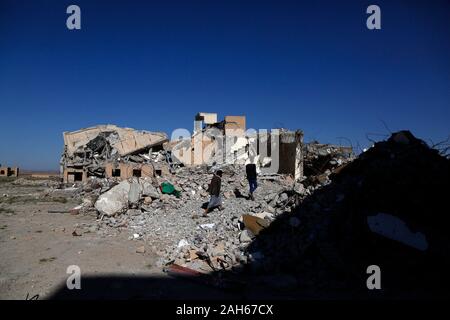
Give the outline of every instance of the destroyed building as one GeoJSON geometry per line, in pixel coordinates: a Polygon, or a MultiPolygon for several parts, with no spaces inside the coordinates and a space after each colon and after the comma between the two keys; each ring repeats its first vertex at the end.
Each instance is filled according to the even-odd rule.
{"type": "Polygon", "coordinates": [[[18,177],[19,173],[19,168],[17,167],[11,167],[1,166],[0,164],[0,177],[18,177]]]}
{"type": "MultiPolygon", "coordinates": [[[[388,271],[382,286],[392,293],[406,291],[424,295],[447,295],[448,281],[442,277],[450,263],[449,239],[447,227],[449,218],[446,213],[450,168],[450,161],[407,130],[394,133],[386,140],[380,141],[353,160],[331,171],[330,181],[319,185],[311,195],[305,198],[293,213],[281,215],[251,246],[250,251],[255,250],[265,257],[264,262],[265,272],[285,272],[293,274],[298,278],[315,279],[311,284],[311,291],[322,285],[327,286],[334,281],[356,286],[366,280],[365,274],[358,272],[374,262],[388,271]],[[299,231],[291,233],[293,226],[299,231]]],[[[318,144],[311,146],[310,152],[315,153],[318,159],[334,153],[328,146],[318,144]]],[[[324,162],[324,169],[329,163],[324,162]]]]}
{"type": "Polygon", "coordinates": [[[194,126],[194,130],[192,136],[172,141],[168,147],[171,151],[174,159],[186,166],[197,165],[210,165],[235,163],[240,159],[242,164],[245,162],[248,142],[245,136],[246,126],[246,120],[245,116],[226,116],[224,120],[218,122],[216,113],[208,113],[202,112],[195,115],[194,126]]]}
{"type": "MultiPolygon", "coordinates": [[[[112,126],[99,126],[64,134],[65,148],[61,163],[66,183],[74,180],[76,172],[82,171],[81,179],[87,181],[69,189],[79,197],[80,204],[70,210],[70,214],[92,214],[98,217],[94,225],[80,227],[75,234],[80,235],[86,232],[96,232],[102,235],[110,235],[117,232],[129,232],[129,241],[142,242],[158,256],[157,265],[169,273],[178,268],[185,268],[204,274],[221,271],[237,271],[256,266],[262,259],[261,250],[253,246],[274,228],[286,214],[291,215],[287,235],[307,225],[296,213],[303,201],[330,184],[330,176],[355,159],[350,156],[351,150],[332,145],[304,144],[302,131],[292,131],[281,129],[255,131],[246,129],[246,119],[242,116],[228,116],[219,122],[216,114],[200,113],[195,118],[194,134],[168,142],[165,134],[144,132],[112,126]],[[221,187],[224,207],[222,211],[213,211],[209,217],[200,217],[202,206],[209,197],[208,191],[211,174],[217,167],[224,171],[221,187]],[[249,201],[245,169],[245,164],[251,161],[256,163],[260,174],[258,188],[254,199],[249,201]],[[192,162],[195,152],[204,151],[198,163],[192,162]],[[136,174],[134,170],[140,166],[152,168],[136,174]],[[307,179],[325,176],[316,183],[312,183],[307,179]],[[165,174],[157,174],[155,170],[167,170],[165,174]],[[310,176],[304,177],[306,171],[310,176]]],[[[280,255],[290,253],[279,246],[266,248],[262,245],[265,254],[272,254],[271,249],[275,248],[280,255]]],[[[273,243],[283,242],[285,248],[292,247],[282,236],[273,243]]],[[[145,251],[145,247],[140,246],[139,252],[145,251]]],[[[311,241],[308,237],[304,242],[311,241]]]]}
{"type": "Polygon", "coordinates": [[[64,132],[64,152],[61,159],[61,174],[65,183],[84,182],[88,177],[115,178],[123,180],[133,177],[151,177],[173,173],[180,166],[192,167],[203,166],[210,168],[217,168],[228,165],[244,165],[250,162],[255,163],[259,175],[289,175],[295,180],[304,179],[306,169],[307,175],[318,177],[318,172],[324,173],[329,169],[333,169],[343,164],[343,159],[348,160],[352,152],[351,148],[328,145],[321,145],[317,143],[304,144],[302,130],[293,131],[284,129],[260,130],[246,129],[246,116],[225,116],[223,120],[219,121],[216,113],[201,112],[195,116],[193,135],[174,138],[170,141],[165,133],[159,132],[140,131],[129,128],[121,128],[114,125],[102,125],[71,132],[64,132]]]}
{"type": "Polygon", "coordinates": [[[326,181],[331,172],[344,167],[349,162],[355,159],[352,147],[346,146],[340,146],[328,144],[322,144],[316,141],[315,141],[304,144],[303,149],[304,175],[310,184],[321,184],[326,181]]]}
{"type": "Polygon", "coordinates": [[[60,171],[63,177],[64,182],[68,183],[85,181],[89,176],[126,179],[133,176],[140,177],[153,176],[155,172],[164,170],[157,167],[156,163],[158,162],[160,155],[157,151],[162,150],[163,143],[168,141],[167,134],[160,132],[139,131],[129,128],[121,128],[114,125],[100,125],[93,127],[87,128],[76,131],[63,133],[64,141],[64,150],[60,164],[60,171]]]}
{"type": "Polygon", "coordinates": [[[255,155],[256,164],[259,168],[259,172],[263,174],[280,174],[291,175],[295,181],[303,177],[303,132],[300,130],[293,131],[284,129],[275,129],[270,132],[262,131],[248,135],[250,149],[249,154],[250,160],[255,155]]]}
{"type": "Polygon", "coordinates": [[[302,153],[303,139],[303,134],[300,130],[292,131],[281,129],[275,129],[270,132],[266,130],[247,130],[245,116],[225,116],[224,120],[218,122],[216,113],[208,113],[202,112],[195,115],[194,132],[191,137],[171,143],[172,157],[186,166],[193,165],[207,165],[214,166],[228,164],[244,164],[251,161],[256,164],[260,173],[265,174],[290,174],[296,179],[303,177],[303,157],[302,153]]]}
{"type": "MultiPolygon", "coordinates": [[[[256,276],[264,283],[275,277],[274,287],[279,288],[278,280],[288,279],[285,287],[315,296],[319,288],[329,292],[343,292],[360,296],[360,283],[366,284],[366,266],[376,263],[390,272],[383,278],[385,288],[394,296],[405,296],[404,284],[418,284],[436,296],[446,293],[448,280],[443,286],[440,278],[450,264],[447,226],[448,218],[445,212],[449,180],[449,160],[407,131],[394,132],[387,140],[376,142],[372,147],[355,157],[351,148],[315,142],[303,143],[301,131],[276,130],[271,132],[245,133],[244,155],[225,163],[222,181],[223,210],[212,211],[211,216],[200,217],[202,203],[208,200],[208,184],[213,163],[194,166],[188,163],[171,174],[161,176],[126,179],[118,184],[107,179],[92,179],[78,187],[81,203],[70,212],[93,213],[98,217],[94,226],[80,227],[79,235],[92,229],[103,236],[128,231],[130,240],[140,244],[136,251],[143,252],[141,243],[155,251],[158,256],[157,265],[173,276],[185,271],[219,279],[240,276],[240,280],[247,280],[250,274],[253,278],[244,285],[253,287],[256,276]],[[244,164],[252,158],[258,160],[262,174],[255,198],[249,202],[244,164]],[[277,173],[264,175],[263,169],[274,162],[274,154],[279,156],[280,164],[277,173]],[[295,179],[297,171],[302,179],[295,179]]],[[[169,162],[160,155],[193,140],[165,142],[161,139],[154,139],[143,148],[137,142],[124,153],[113,134],[95,127],[97,133],[90,136],[85,132],[79,137],[67,135],[65,157],[69,146],[75,146],[70,164],[86,161],[86,172],[94,164],[109,173],[109,165],[116,167],[143,164],[153,167],[160,159],[163,166],[170,167],[169,162]]],[[[225,132],[227,121],[217,122],[217,117],[209,113],[198,116],[207,122],[198,126],[193,136],[214,130],[225,132]]],[[[406,294],[415,289],[407,287],[406,294]]],[[[429,294],[417,291],[412,294],[429,294]]]]}

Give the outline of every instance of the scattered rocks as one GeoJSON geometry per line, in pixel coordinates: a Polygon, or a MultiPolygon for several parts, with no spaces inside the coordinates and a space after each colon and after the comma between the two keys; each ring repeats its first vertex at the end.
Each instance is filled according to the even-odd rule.
{"type": "MultiPolygon", "coordinates": [[[[225,210],[212,212],[206,217],[202,217],[202,207],[210,198],[206,191],[212,174],[203,167],[186,167],[177,169],[176,175],[150,178],[131,178],[118,183],[92,179],[84,189],[83,197],[94,203],[100,218],[97,228],[87,227],[87,232],[94,232],[103,236],[118,232],[122,229],[129,230],[131,240],[139,240],[157,246],[158,254],[161,258],[160,265],[176,261],[185,266],[198,261],[211,261],[210,271],[215,268],[228,268],[248,262],[250,253],[245,249],[261,230],[265,228],[280,214],[291,211],[298,201],[305,197],[301,184],[295,184],[291,177],[282,175],[270,176],[259,181],[254,201],[247,200],[248,182],[245,177],[245,166],[228,166],[222,181],[223,205],[225,210]],[[162,194],[160,187],[165,182],[170,183],[177,190],[181,191],[179,195],[162,194]],[[247,224],[251,221],[247,228],[242,217],[246,217],[247,224]],[[297,191],[293,190],[295,185],[297,191]]],[[[89,201],[82,208],[89,207],[89,201]]]]}
{"type": "Polygon", "coordinates": [[[145,246],[141,246],[136,249],[136,253],[144,254],[146,251],[145,246]]]}
{"type": "Polygon", "coordinates": [[[243,243],[248,243],[252,241],[253,234],[248,230],[246,229],[242,231],[239,237],[240,242],[243,243]]]}
{"type": "Polygon", "coordinates": [[[126,179],[111,189],[105,193],[101,195],[95,204],[95,208],[100,212],[98,213],[108,216],[113,216],[117,214],[125,212],[128,208],[128,198],[130,190],[130,184],[126,179]]]}

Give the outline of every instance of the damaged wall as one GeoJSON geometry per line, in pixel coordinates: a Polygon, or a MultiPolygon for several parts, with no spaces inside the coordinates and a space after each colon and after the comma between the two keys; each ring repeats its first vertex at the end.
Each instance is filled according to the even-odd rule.
{"type": "Polygon", "coordinates": [[[114,125],[101,125],[71,132],[63,132],[64,142],[64,150],[61,160],[61,171],[64,182],[81,182],[86,180],[89,176],[106,177],[116,177],[122,179],[126,179],[133,176],[153,176],[155,173],[152,163],[156,161],[160,154],[152,151],[159,151],[163,149],[163,144],[168,141],[167,135],[162,132],[156,132],[142,131],[129,128],[121,128],[114,125]]]}
{"type": "Polygon", "coordinates": [[[156,132],[140,131],[130,128],[121,128],[114,125],[101,125],[92,127],[72,132],[63,132],[64,143],[67,148],[67,155],[72,156],[78,152],[83,152],[85,146],[90,142],[99,136],[100,133],[110,133],[110,136],[108,140],[112,148],[116,149],[120,156],[124,156],[152,146],[159,145],[168,140],[168,138],[166,134],[162,132],[156,132]]]}
{"type": "Polygon", "coordinates": [[[303,135],[302,131],[275,130],[278,135],[271,139],[271,133],[263,132],[246,133],[246,116],[226,116],[223,121],[214,123],[210,122],[217,119],[217,114],[211,113],[198,113],[195,118],[195,127],[193,137],[177,142],[171,142],[171,149],[175,157],[186,166],[195,165],[245,164],[252,158],[256,163],[259,171],[265,174],[289,174],[296,179],[303,177],[303,155],[302,151],[303,135]],[[204,128],[202,127],[205,119],[209,121],[204,128]],[[197,123],[202,120],[202,126],[197,123]],[[272,154],[272,150],[277,153],[272,154]]]}
{"type": "Polygon", "coordinates": [[[290,174],[294,177],[295,181],[303,176],[303,156],[302,152],[303,134],[300,130],[294,131],[284,131],[280,133],[279,159],[280,159],[279,169],[278,173],[283,174],[290,174]]]}
{"type": "Polygon", "coordinates": [[[262,175],[285,174],[291,175],[295,180],[324,171],[323,162],[327,169],[335,168],[345,162],[341,158],[335,159],[336,154],[348,159],[347,153],[351,152],[351,148],[314,144],[303,144],[303,132],[299,130],[274,129],[269,132],[264,130],[247,132],[245,116],[226,116],[223,121],[217,122],[217,113],[198,113],[195,118],[196,130],[193,135],[182,140],[170,141],[165,133],[134,130],[130,128],[121,128],[114,125],[101,125],[71,132],[64,132],[64,152],[61,158],[61,173],[65,182],[81,182],[92,176],[99,177],[127,179],[131,177],[146,177],[171,174],[180,166],[197,166],[201,165],[216,166],[231,164],[243,165],[251,161],[255,162],[257,169],[262,175]]]}
{"type": "Polygon", "coordinates": [[[119,178],[123,180],[133,177],[153,177],[155,173],[154,168],[152,164],[128,163],[107,163],[105,167],[105,171],[106,177],[111,177],[111,178],[115,177],[119,178]]]}

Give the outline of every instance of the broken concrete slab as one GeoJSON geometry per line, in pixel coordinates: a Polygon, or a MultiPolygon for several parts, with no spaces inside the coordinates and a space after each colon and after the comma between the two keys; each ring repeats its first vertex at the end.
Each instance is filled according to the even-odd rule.
{"type": "Polygon", "coordinates": [[[142,188],[140,184],[138,182],[132,181],[134,182],[130,183],[130,188],[128,194],[128,202],[132,205],[137,205],[141,197],[142,188]]]}
{"type": "Polygon", "coordinates": [[[60,170],[65,183],[86,182],[90,176],[103,178],[105,177],[122,179],[127,179],[131,177],[150,177],[154,176],[156,170],[155,165],[161,155],[159,152],[164,153],[164,159],[168,156],[162,149],[163,144],[168,141],[167,135],[162,132],[157,132],[141,131],[128,128],[122,128],[112,125],[101,126],[101,125],[72,132],[64,132],[64,151],[60,162],[61,166],[60,170]],[[151,151],[155,148],[160,151],[155,154],[151,151]]]}
{"type": "Polygon", "coordinates": [[[130,128],[121,128],[114,125],[98,125],[98,126],[77,130],[79,131],[67,132],[63,133],[65,145],[67,149],[67,154],[71,156],[97,137],[102,133],[111,133],[107,137],[112,147],[115,148],[120,156],[124,156],[128,154],[166,142],[168,138],[166,134],[161,132],[157,132],[141,131],[130,128]]]}
{"type": "Polygon", "coordinates": [[[271,223],[266,220],[252,215],[245,215],[241,216],[243,217],[243,222],[246,228],[251,231],[254,235],[258,235],[263,229],[267,228],[270,224],[271,223]]]}
{"type": "Polygon", "coordinates": [[[142,187],[142,195],[150,197],[154,199],[155,199],[159,198],[161,194],[159,193],[157,188],[152,184],[152,181],[145,178],[141,179],[140,178],[140,182],[142,187]]]}
{"type": "Polygon", "coordinates": [[[99,197],[95,204],[95,208],[98,210],[100,214],[108,216],[113,216],[125,212],[128,208],[128,197],[130,190],[130,183],[125,180],[120,183],[99,197]]]}
{"type": "Polygon", "coordinates": [[[252,241],[252,239],[254,236],[249,230],[245,229],[240,233],[240,234],[239,238],[240,242],[244,243],[248,243],[252,241]]]}

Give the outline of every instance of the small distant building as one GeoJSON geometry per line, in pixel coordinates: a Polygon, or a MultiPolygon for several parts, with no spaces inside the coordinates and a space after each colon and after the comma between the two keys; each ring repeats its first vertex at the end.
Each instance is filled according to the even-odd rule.
{"type": "Polygon", "coordinates": [[[0,165],[0,177],[18,177],[19,173],[19,168],[17,167],[4,167],[0,165]]]}

